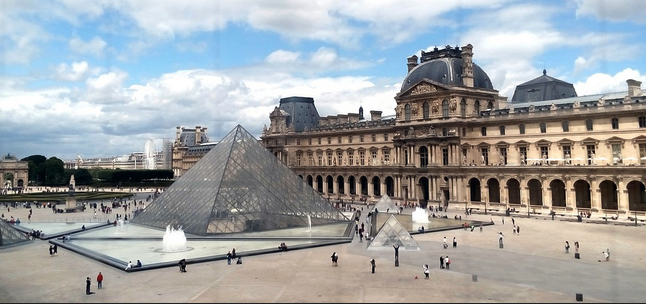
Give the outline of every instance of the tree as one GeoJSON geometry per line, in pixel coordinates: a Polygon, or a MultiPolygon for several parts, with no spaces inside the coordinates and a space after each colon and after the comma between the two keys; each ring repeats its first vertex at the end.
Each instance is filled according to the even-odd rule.
{"type": "Polygon", "coordinates": [[[56,157],[51,157],[44,163],[46,176],[45,179],[45,185],[52,186],[60,186],[68,184],[69,180],[65,180],[64,163],[62,160],[56,157]]]}
{"type": "Polygon", "coordinates": [[[32,184],[39,185],[44,183],[46,174],[45,165],[44,165],[47,159],[45,156],[39,155],[31,155],[20,160],[29,162],[28,163],[29,176],[29,180],[32,184]]]}

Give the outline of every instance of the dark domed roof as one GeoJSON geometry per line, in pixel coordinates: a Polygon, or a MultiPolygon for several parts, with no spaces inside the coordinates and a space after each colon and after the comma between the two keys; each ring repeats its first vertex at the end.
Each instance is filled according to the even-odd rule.
{"type": "MultiPolygon", "coordinates": [[[[422,51],[421,63],[413,68],[404,79],[400,92],[404,92],[424,78],[447,85],[456,86],[464,86],[462,75],[463,61],[461,52],[457,46],[454,50],[448,46],[444,49],[439,51],[436,47],[433,51],[426,53],[422,51]]],[[[493,86],[487,74],[479,66],[473,63],[473,86],[477,88],[489,89],[493,90],[493,86]]]]}

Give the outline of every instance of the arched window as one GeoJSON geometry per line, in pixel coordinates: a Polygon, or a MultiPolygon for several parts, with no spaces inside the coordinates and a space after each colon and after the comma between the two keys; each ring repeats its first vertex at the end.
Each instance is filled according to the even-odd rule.
{"type": "Polygon", "coordinates": [[[463,99],[461,101],[461,116],[464,117],[466,116],[466,105],[467,107],[466,101],[467,100],[463,99]]]}
{"type": "Polygon", "coordinates": [[[422,107],[423,109],[423,119],[428,119],[429,117],[429,104],[428,102],[424,102],[422,107]]]}
{"type": "Polygon", "coordinates": [[[474,104],[474,114],[476,114],[476,116],[480,116],[480,104],[479,100],[476,100],[474,104]]]}
{"type": "Polygon", "coordinates": [[[449,116],[449,104],[448,100],[444,99],[442,102],[442,115],[444,118],[448,118],[449,116]]]}
{"type": "Polygon", "coordinates": [[[411,106],[408,104],[406,104],[404,108],[404,120],[406,121],[410,121],[411,119],[411,106]]]}
{"type": "Polygon", "coordinates": [[[489,101],[487,105],[487,109],[489,110],[493,110],[494,108],[493,102],[491,101],[489,101]]]}

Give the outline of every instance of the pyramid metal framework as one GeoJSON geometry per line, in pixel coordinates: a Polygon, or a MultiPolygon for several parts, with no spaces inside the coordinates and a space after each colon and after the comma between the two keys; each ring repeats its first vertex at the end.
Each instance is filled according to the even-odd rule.
{"type": "Polygon", "coordinates": [[[30,238],[20,231],[12,226],[12,224],[4,220],[0,220],[0,247],[5,246],[11,245],[31,240],[30,238]]]}
{"type": "Polygon", "coordinates": [[[420,249],[417,243],[410,234],[401,224],[397,219],[394,214],[391,214],[387,221],[382,225],[377,234],[368,247],[368,250],[373,250],[392,249],[393,245],[399,245],[400,249],[407,250],[420,250],[420,249]]]}
{"type": "Polygon", "coordinates": [[[375,205],[373,209],[374,210],[375,209],[379,212],[396,213],[398,212],[398,208],[394,202],[392,201],[388,195],[383,195],[380,199],[375,205]]]}
{"type": "Polygon", "coordinates": [[[183,175],[179,178],[137,216],[130,222],[164,229],[169,225],[182,228],[184,232],[200,236],[246,232],[257,232],[285,228],[305,227],[318,225],[351,222],[350,220],[269,151],[239,124],[183,175]]]}

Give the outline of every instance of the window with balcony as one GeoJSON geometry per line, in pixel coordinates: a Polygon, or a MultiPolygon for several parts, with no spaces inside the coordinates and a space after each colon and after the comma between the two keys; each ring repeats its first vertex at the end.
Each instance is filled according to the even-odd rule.
{"type": "Polygon", "coordinates": [[[571,164],[571,157],[572,159],[571,152],[571,146],[567,145],[563,146],[562,145],[563,155],[563,159],[565,160],[565,164],[571,164]]]}
{"type": "Polygon", "coordinates": [[[428,161],[428,150],[426,146],[421,146],[419,149],[420,163],[420,167],[427,167],[429,162],[428,161]]]}
{"type": "Polygon", "coordinates": [[[329,151],[325,154],[327,154],[327,166],[332,166],[333,164],[332,153],[333,152],[329,151]]]}
{"type": "Polygon", "coordinates": [[[299,152],[296,155],[296,164],[297,166],[301,166],[301,162],[302,154],[303,153],[299,152]]]}
{"type": "Polygon", "coordinates": [[[390,160],[390,150],[386,149],[382,151],[384,159],[384,162],[387,164],[389,164],[390,160]]]}
{"type": "Polygon", "coordinates": [[[360,151],[359,154],[359,164],[362,166],[366,165],[365,164],[365,151],[360,151]]]}

